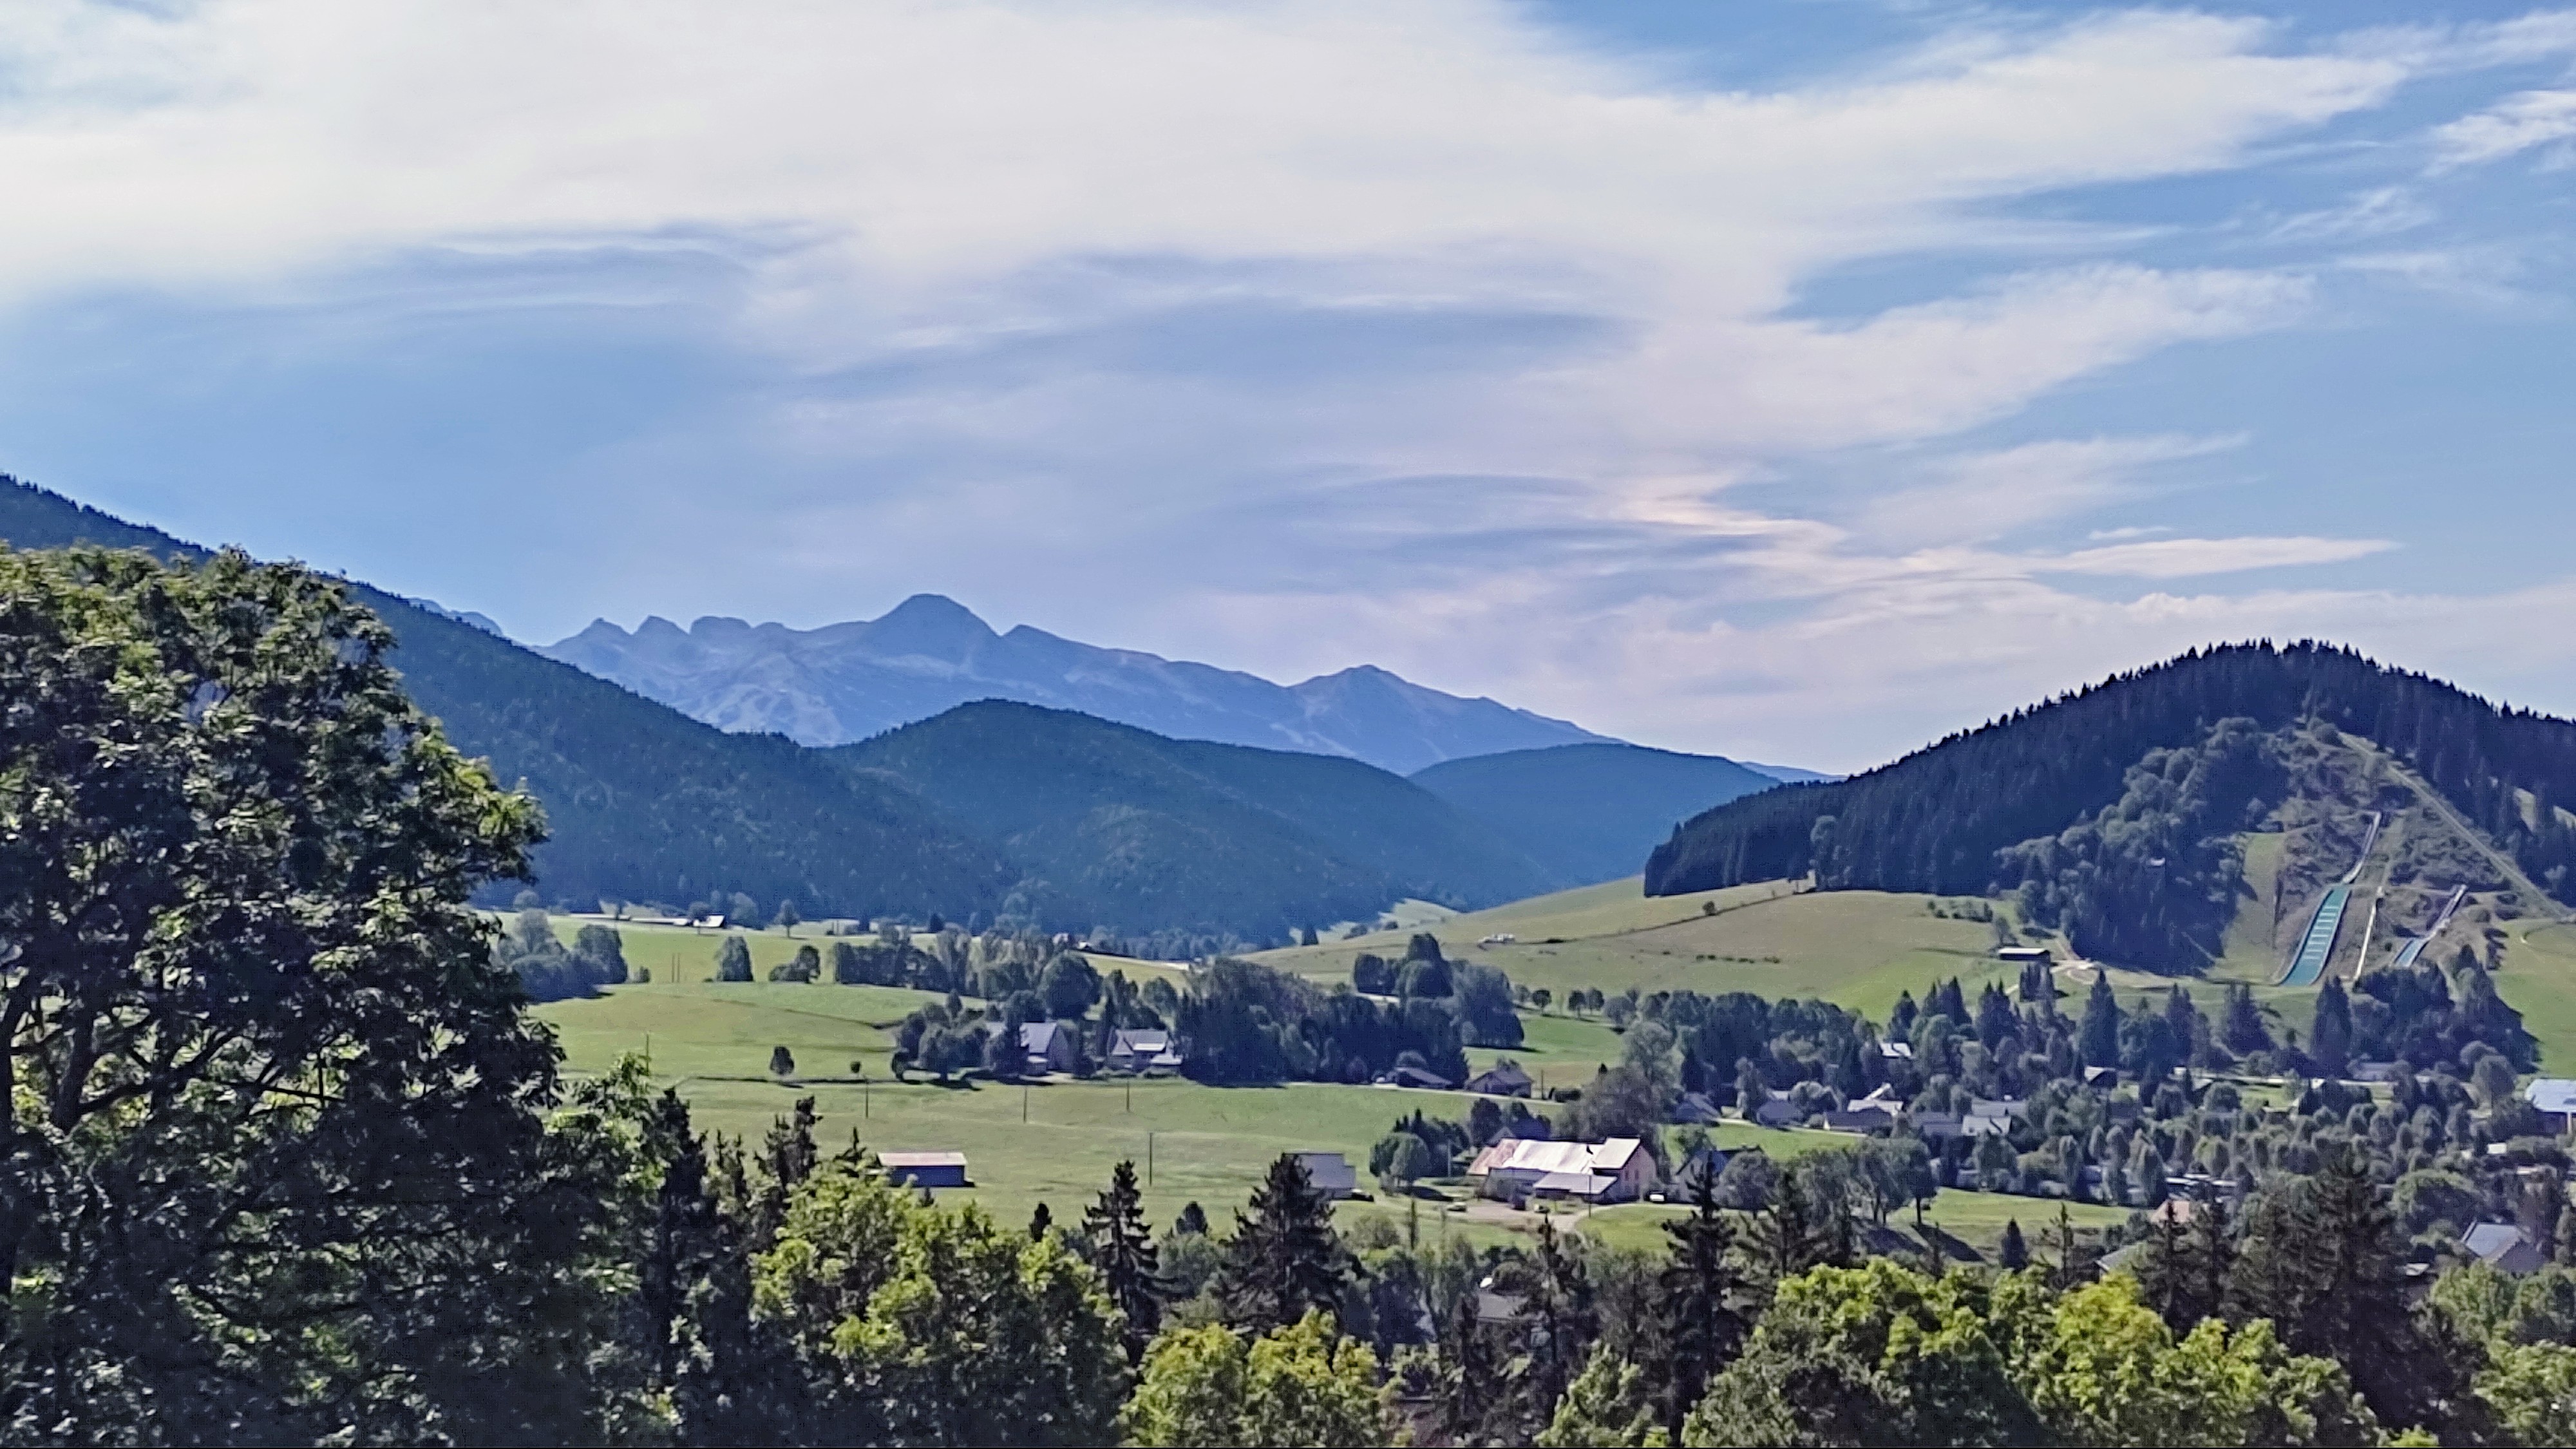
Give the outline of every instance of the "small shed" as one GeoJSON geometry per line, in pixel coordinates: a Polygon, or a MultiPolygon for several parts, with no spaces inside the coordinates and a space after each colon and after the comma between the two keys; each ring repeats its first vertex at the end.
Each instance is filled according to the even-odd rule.
{"type": "Polygon", "coordinates": [[[877,1155],[890,1183],[929,1188],[969,1186],[966,1154],[954,1151],[925,1151],[921,1152],[884,1152],[877,1155]]]}
{"type": "Polygon", "coordinates": [[[1723,1120],[1723,1113],[1704,1093],[1690,1092],[1680,1096],[1671,1113],[1671,1120],[1677,1124],[1706,1126],[1715,1125],[1723,1120]]]}
{"type": "Polygon", "coordinates": [[[1336,1200],[1352,1197],[1357,1188],[1357,1171],[1339,1151],[1301,1151],[1294,1154],[1305,1168],[1311,1185],[1336,1200]]]}

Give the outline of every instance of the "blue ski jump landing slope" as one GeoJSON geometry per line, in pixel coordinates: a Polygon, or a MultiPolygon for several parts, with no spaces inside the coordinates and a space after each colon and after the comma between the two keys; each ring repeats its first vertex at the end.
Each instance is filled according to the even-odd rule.
{"type": "Polygon", "coordinates": [[[2334,948],[2348,905],[2352,888],[2375,843],[2385,817],[2374,812],[2357,860],[2345,876],[2325,893],[2280,984],[2295,987],[2313,986],[2318,982],[2334,948]]]}
{"type": "Polygon", "coordinates": [[[2298,950],[2280,984],[2295,987],[2312,986],[2316,984],[2332,952],[2349,899],[2351,886],[2339,883],[2329,889],[2321,901],[2298,950]]]}

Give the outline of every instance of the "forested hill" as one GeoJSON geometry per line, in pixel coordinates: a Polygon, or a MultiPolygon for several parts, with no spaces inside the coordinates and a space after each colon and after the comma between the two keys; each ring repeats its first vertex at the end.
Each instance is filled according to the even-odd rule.
{"type": "Polygon", "coordinates": [[[2215,647],[2126,674],[1957,735],[1869,773],[1835,783],[1788,786],[1726,804],[1685,822],[1646,862],[1647,893],[1672,894],[1816,871],[1821,886],[1969,894],[2016,883],[1997,852],[2065,829],[2133,791],[2132,769],[2158,749],[2216,749],[2209,738],[2220,721],[2245,718],[2264,731],[2316,719],[2393,750],[2453,806],[2563,900],[2576,896],[2576,842],[2555,807],[2576,800],[2576,722],[2499,707],[2426,675],[2383,667],[2348,649],[2304,642],[2215,647]]]}
{"type": "MultiPolygon", "coordinates": [[[[661,899],[677,905],[739,892],[768,905],[793,896],[807,913],[960,912],[997,906],[1015,877],[995,851],[946,828],[905,791],[847,773],[781,737],[726,734],[573,668],[369,586],[351,582],[351,590],[395,630],[405,688],[467,755],[488,758],[505,786],[524,779],[545,806],[552,836],[535,854],[540,891],[548,900],[661,899]]],[[[51,548],[86,542],[178,558],[202,556],[207,550],[152,529],[132,525],[43,489],[0,475],[0,540],[20,548],[51,548]]]]}
{"type": "Polygon", "coordinates": [[[1056,920],[1071,917],[1138,930],[1222,928],[1262,935],[1372,915],[1395,898],[1411,896],[1472,908],[1542,892],[1567,883],[1429,791],[1355,759],[1168,738],[1082,714],[999,700],[974,703],[828,753],[858,779],[902,783],[962,831],[974,831],[1028,872],[1024,904],[1056,920]]]}
{"type": "Polygon", "coordinates": [[[1512,751],[1445,762],[1411,774],[1412,781],[1494,828],[1522,851],[1576,885],[1597,883],[1634,875],[1646,854],[1682,819],[1719,804],[1779,785],[1779,779],[1724,757],[1686,754],[1627,744],[1605,743],[1512,751]]]}

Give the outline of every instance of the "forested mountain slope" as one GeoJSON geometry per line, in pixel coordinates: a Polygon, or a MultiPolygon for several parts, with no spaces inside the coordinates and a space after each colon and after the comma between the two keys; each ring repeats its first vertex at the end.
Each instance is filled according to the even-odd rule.
{"type": "Polygon", "coordinates": [[[1647,854],[1683,819],[1739,797],[1775,787],[1779,780],[1724,757],[1685,754],[1626,744],[1575,744],[1449,761],[1412,774],[1412,781],[1494,828],[1521,851],[1575,884],[1589,884],[1634,875],[1647,854]]]}
{"type": "Polygon", "coordinates": [[[1488,905],[1552,888],[1563,882],[1432,793],[1357,760],[1168,738],[1076,713],[986,700],[827,754],[858,779],[902,784],[959,830],[974,831],[1028,872],[1027,903],[1058,919],[1074,913],[1126,929],[1229,928],[1264,935],[1373,914],[1396,897],[1414,896],[1463,907],[1488,905]]]}
{"type": "Polygon", "coordinates": [[[2576,841],[2555,802],[2576,798],[2576,723],[2494,705],[2427,676],[2380,666],[2347,649],[2306,643],[2225,646],[2195,652],[2016,713],[1840,783],[1789,786],[1729,803],[1686,822],[1647,861],[1647,891],[1668,894],[1814,872],[1821,887],[1977,893],[2073,875],[2101,883],[2093,895],[2153,913],[2235,885],[2234,865],[2219,842],[2255,824],[2297,787],[2295,754],[2276,735],[2308,721],[2364,737],[2386,749],[2543,886],[2565,900],[2576,841]]]}
{"type": "Polygon", "coordinates": [[[802,630],[723,617],[700,618],[685,630],[663,618],[648,618],[631,633],[603,620],[541,651],[727,730],[780,733],[812,746],[855,742],[978,699],[1004,699],[1089,714],[1168,736],[1355,758],[1398,773],[1465,756],[1602,739],[1577,726],[1484,698],[1464,699],[1413,683],[1366,665],[1284,686],[1246,672],[1074,641],[1025,625],[998,633],[964,606],[940,595],[912,596],[882,617],[802,630]]]}
{"type": "MultiPolygon", "coordinates": [[[[793,896],[807,914],[883,911],[959,913],[996,906],[1016,877],[996,852],[944,826],[905,791],[840,771],[821,757],[776,736],[729,735],[505,639],[354,581],[349,585],[399,636],[396,660],[407,690],[467,755],[488,758],[505,786],[524,779],[546,808],[551,836],[534,854],[542,895],[586,904],[603,896],[685,903],[735,891],[768,905],[793,896]]],[[[18,548],[62,547],[78,542],[145,549],[166,557],[202,556],[205,549],[0,476],[0,539],[18,548]]]]}

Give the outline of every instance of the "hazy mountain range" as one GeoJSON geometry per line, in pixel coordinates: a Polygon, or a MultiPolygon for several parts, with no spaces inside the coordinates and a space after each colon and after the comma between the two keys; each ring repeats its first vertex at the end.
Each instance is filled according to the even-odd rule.
{"type": "Polygon", "coordinates": [[[1411,683],[1383,669],[1361,665],[1287,687],[1245,672],[1073,641],[1024,625],[999,634],[967,608],[939,595],[916,595],[880,618],[804,630],[719,617],[700,618],[686,630],[663,618],[648,618],[632,633],[604,620],[540,651],[731,732],[775,732],[817,747],[855,742],[975,700],[1000,699],[1071,710],[1173,737],[1355,758],[1403,775],[1452,758],[1607,740],[1606,736],[1486,698],[1465,699],[1411,683]]]}

